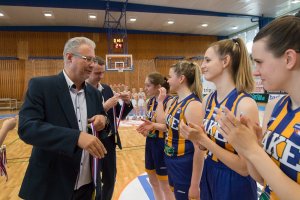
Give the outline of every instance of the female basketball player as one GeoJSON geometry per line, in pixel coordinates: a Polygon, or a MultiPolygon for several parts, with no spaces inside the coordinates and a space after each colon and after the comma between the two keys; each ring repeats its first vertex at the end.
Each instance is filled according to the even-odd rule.
{"type": "MultiPolygon", "coordinates": [[[[175,199],[173,194],[169,187],[168,182],[167,170],[164,159],[164,141],[166,136],[165,132],[157,130],[153,130],[148,132],[146,132],[145,135],[147,137],[146,141],[145,154],[145,167],[148,174],[149,180],[153,190],[154,194],[156,200],[170,200],[175,199]]],[[[156,122],[158,102],[159,91],[163,86],[168,92],[169,88],[169,85],[163,76],[160,73],[154,72],[149,74],[146,78],[145,83],[145,91],[148,97],[151,97],[148,101],[147,106],[146,119],[152,122],[156,122]]],[[[164,110],[165,110],[167,103],[171,98],[171,96],[167,96],[162,99],[163,103],[164,110]]],[[[139,131],[139,127],[136,129],[139,131]]]]}
{"type": "Polygon", "coordinates": [[[217,89],[205,97],[203,101],[203,111],[205,114],[203,123],[204,127],[203,129],[191,123],[188,127],[184,122],[180,124],[181,133],[187,138],[199,143],[203,146],[208,149],[207,156],[204,163],[204,167],[202,175],[200,191],[201,191],[201,200],[241,200],[257,200],[257,190],[256,183],[248,174],[246,162],[242,157],[238,155],[234,149],[216,128],[218,124],[215,118],[215,109],[222,107],[228,108],[235,116],[239,117],[240,112],[246,113],[254,122],[258,122],[258,109],[256,103],[247,92],[251,92],[254,87],[254,82],[251,71],[251,62],[244,43],[241,39],[229,39],[219,41],[210,45],[205,54],[204,60],[201,67],[205,79],[214,83],[217,89]],[[195,140],[194,136],[197,136],[195,140]]]}
{"type": "Polygon", "coordinates": [[[256,133],[259,133],[259,126],[254,124],[248,117],[248,113],[244,113],[240,121],[233,116],[226,109],[219,119],[224,137],[233,145],[236,150],[248,160],[252,167],[248,167],[249,173],[258,180],[262,178],[266,184],[260,199],[279,199],[298,200],[300,197],[300,138],[300,95],[299,91],[300,85],[300,42],[299,38],[300,32],[300,17],[286,16],[275,20],[259,31],[254,39],[253,50],[253,58],[256,63],[256,68],[255,75],[260,76],[265,89],[271,91],[285,91],[287,95],[269,102],[266,107],[262,129],[264,134],[262,142],[262,147],[257,141],[256,133]]]}
{"type": "Polygon", "coordinates": [[[161,123],[152,123],[147,121],[141,126],[141,130],[150,130],[152,129],[168,131],[165,147],[165,160],[168,172],[169,184],[174,190],[175,197],[177,200],[200,199],[200,192],[199,187],[205,151],[201,151],[198,147],[198,144],[196,149],[192,142],[183,138],[180,134],[179,123],[182,119],[186,123],[193,123],[199,125],[201,124],[203,117],[201,110],[202,84],[201,86],[200,77],[201,73],[197,64],[185,61],[182,61],[170,67],[168,82],[170,86],[170,90],[177,93],[178,96],[169,102],[166,110],[165,121],[162,113],[157,113],[157,120],[161,123]]]}

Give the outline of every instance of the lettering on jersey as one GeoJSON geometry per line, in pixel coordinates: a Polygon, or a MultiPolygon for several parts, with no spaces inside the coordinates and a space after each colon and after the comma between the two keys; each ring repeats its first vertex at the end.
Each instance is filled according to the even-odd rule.
{"type": "Polygon", "coordinates": [[[180,122],[176,117],[175,119],[172,115],[168,114],[166,121],[167,121],[168,126],[175,130],[178,130],[179,122],[180,122]]]}
{"type": "Polygon", "coordinates": [[[291,168],[299,172],[300,172],[300,167],[299,163],[300,159],[300,147],[292,142],[293,141],[287,140],[286,142],[286,146],[283,152],[282,158],[279,161],[284,164],[290,168],[291,168]]]}
{"type": "Polygon", "coordinates": [[[226,144],[227,141],[217,129],[216,126],[220,125],[215,121],[213,120],[206,120],[205,118],[204,122],[204,126],[206,131],[208,135],[213,137],[217,140],[223,142],[225,142],[226,144]]]}
{"type": "Polygon", "coordinates": [[[300,162],[299,164],[300,158],[300,146],[283,136],[278,134],[279,133],[273,133],[269,129],[266,133],[262,142],[264,147],[265,151],[275,159],[281,163],[296,171],[300,172],[300,162]],[[280,159],[278,154],[282,155],[280,159]],[[283,143],[284,145],[281,144],[283,143]],[[282,147],[284,148],[279,148],[282,147]]]}

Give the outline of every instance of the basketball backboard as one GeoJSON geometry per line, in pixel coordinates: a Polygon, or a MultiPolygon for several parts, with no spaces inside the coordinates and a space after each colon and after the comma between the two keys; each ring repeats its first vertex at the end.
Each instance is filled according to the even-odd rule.
{"type": "Polygon", "coordinates": [[[117,72],[129,71],[133,70],[133,64],[132,55],[130,54],[107,54],[106,57],[106,70],[109,71],[119,71],[117,72]]]}

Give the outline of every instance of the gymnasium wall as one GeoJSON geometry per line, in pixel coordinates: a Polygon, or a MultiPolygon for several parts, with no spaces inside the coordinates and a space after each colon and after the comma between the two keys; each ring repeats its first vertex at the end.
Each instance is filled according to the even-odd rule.
{"type": "MultiPolygon", "coordinates": [[[[13,32],[0,31],[0,98],[13,98],[22,100],[26,91],[28,82],[32,77],[39,76],[43,76],[56,74],[63,69],[63,64],[62,55],[64,44],[69,38],[77,36],[85,36],[95,41],[97,46],[96,50],[96,54],[104,58],[107,51],[107,39],[105,33],[81,33],[59,32],[13,32]]],[[[169,66],[178,61],[174,60],[155,60],[154,58],[158,56],[184,56],[187,58],[203,55],[208,45],[217,40],[217,38],[213,36],[170,35],[165,34],[161,35],[157,34],[130,34],[128,37],[128,53],[133,55],[134,70],[130,72],[107,72],[103,82],[110,84],[122,83],[137,88],[143,87],[145,78],[148,73],[155,71],[168,75],[169,66]]]]}

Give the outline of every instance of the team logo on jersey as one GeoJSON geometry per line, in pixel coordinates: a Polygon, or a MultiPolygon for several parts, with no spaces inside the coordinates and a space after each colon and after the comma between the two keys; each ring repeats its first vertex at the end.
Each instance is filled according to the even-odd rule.
{"type": "Polygon", "coordinates": [[[175,151],[174,147],[171,147],[166,144],[165,143],[164,151],[167,156],[173,156],[175,152],[175,151]]]}
{"type": "Polygon", "coordinates": [[[294,128],[294,132],[298,135],[300,136],[300,123],[296,123],[293,127],[294,128]]]}

